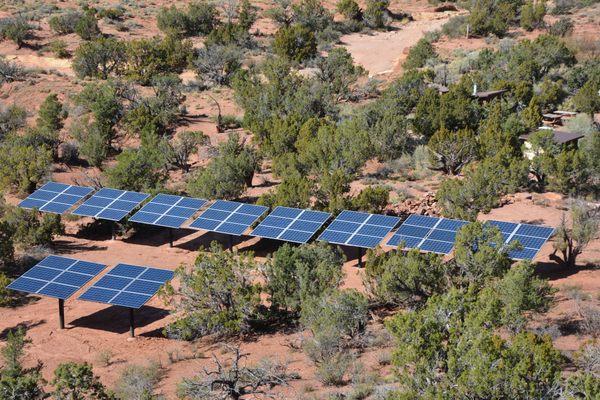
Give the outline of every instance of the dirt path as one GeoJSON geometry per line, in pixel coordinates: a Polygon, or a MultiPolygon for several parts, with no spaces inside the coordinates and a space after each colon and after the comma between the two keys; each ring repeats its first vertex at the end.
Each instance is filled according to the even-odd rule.
{"type": "Polygon", "coordinates": [[[370,77],[388,74],[396,70],[400,62],[408,49],[417,43],[423,36],[427,32],[433,31],[441,28],[444,23],[450,18],[451,14],[441,14],[434,17],[428,17],[410,22],[393,31],[383,32],[377,32],[370,34],[356,33],[342,36],[341,41],[352,55],[355,62],[363,66],[368,72],[370,77]]]}
{"type": "Polygon", "coordinates": [[[71,60],[67,59],[61,59],[45,56],[39,56],[35,54],[7,54],[6,59],[14,61],[31,69],[42,69],[50,71],[55,71],[61,74],[71,77],[75,76],[73,69],[71,67],[71,60]]]}

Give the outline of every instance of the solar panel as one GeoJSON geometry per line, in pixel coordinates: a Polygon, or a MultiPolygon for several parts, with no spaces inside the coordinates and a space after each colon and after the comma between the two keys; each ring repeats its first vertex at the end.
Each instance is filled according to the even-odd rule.
{"type": "Polygon", "coordinates": [[[280,240],[297,243],[307,243],[331,216],[331,213],[278,206],[250,233],[250,235],[260,237],[280,240]]]}
{"type": "Polygon", "coordinates": [[[510,258],[517,260],[528,259],[533,259],[537,254],[541,248],[552,235],[555,229],[549,227],[529,224],[522,224],[500,221],[491,220],[486,222],[499,228],[504,239],[506,245],[517,241],[522,245],[522,250],[514,250],[509,253],[510,258]]]}
{"type": "Polygon", "coordinates": [[[327,227],[317,240],[326,241],[330,243],[364,248],[375,248],[387,234],[396,226],[400,219],[397,217],[366,213],[346,210],[341,212],[339,216],[327,227]]]}
{"type": "Polygon", "coordinates": [[[43,295],[60,299],[67,299],[103,270],[106,266],[105,265],[51,255],[47,257],[34,266],[25,273],[10,284],[7,287],[13,290],[43,295]]]}
{"type": "Polygon", "coordinates": [[[173,278],[174,273],[168,270],[124,264],[118,264],[95,283],[78,298],[80,299],[95,302],[116,305],[131,308],[140,308],[155,295],[162,285],[173,278]]]}
{"type": "Polygon", "coordinates": [[[242,203],[231,201],[217,200],[194,221],[189,227],[194,229],[212,231],[232,235],[240,236],[262,216],[267,211],[268,207],[242,203]]]}
{"type": "Polygon", "coordinates": [[[59,214],[63,213],[94,191],[94,189],[89,187],[76,186],[53,182],[48,182],[19,203],[19,207],[27,209],[38,209],[41,211],[59,214]]]}
{"type": "Polygon", "coordinates": [[[76,215],[85,216],[114,221],[119,221],[129,214],[142,202],[150,196],[148,194],[107,188],[103,188],[92,196],[76,209],[72,213],[76,215]]]}
{"type": "Polygon", "coordinates": [[[385,245],[397,247],[404,241],[404,248],[417,248],[423,251],[432,252],[440,254],[449,254],[454,246],[456,235],[460,228],[468,223],[467,221],[458,220],[418,215],[410,215],[403,223],[385,245]]]}
{"type": "Polygon", "coordinates": [[[135,214],[128,221],[171,228],[179,228],[205,204],[207,200],[179,196],[164,194],[159,194],[146,204],[135,214]]]}

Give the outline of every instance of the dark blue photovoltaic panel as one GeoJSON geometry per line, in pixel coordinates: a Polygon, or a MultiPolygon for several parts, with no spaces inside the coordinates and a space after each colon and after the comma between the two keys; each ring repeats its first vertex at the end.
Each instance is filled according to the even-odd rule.
{"type": "Polygon", "coordinates": [[[417,248],[423,251],[432,252],[440,254],[449,254],[452,250],[458,230],[463,226],[469,222],[465,221],[441,218],[420,215],[410,215],[398,229],[385,245],[396,247],[403,243],[405,248],[417,248]]]}
{"type": "Polygon", "coordinates": [[[76,215],[85,216],[114,221],[120,221],[136,208],[136,207],[150,196],[144,193],[133,192],[107,188],[103,188],[92,196],[76,209],[72,213],[76,215]]]}
{"type": "Polygon", "coordinates": [[[147,203],[135,214],[128,221],[135,222],[171,228],[179,228],[201,208],[206,202],[206,200],[165,194],[159,194],[147,203]]]}
{"type": "Polygon", "coordinates": [[[102,303],[110,304],[132,308],[139,308],[154,296],[161,286],[173,278],[174,272],[167,270],[147,267],[125,264],[118,264],[81,295],[79,299],[102,303]]]}
{"type": "Polygon", "coordinates": [[[537,254],[541,248],[554,233],[554,229],[549,227],[529,224],[523,224],[491,220],[486,222],[492,225],[498,227],[501,231],[505,240],[505,244],[517,242],[521,245],[522,249],[509,252],[509,256],[513,259],[517,260],[528,259],[533,259],[537,254]]]}
{"type": "Polygon", "coordinates": [[[331,213],[277,206],[249,235],[260,237],[280,240],[297,243],[307,243],[312,237],[323,225],[331,216],[331,213]]]}
{"type": "Polygon", "coordinates": [[[13,290],[43,295],[60,299],[67,299],[102,271],[106,267],[105,265],[63,257],[55,256],[48,256],[30,269],[24,274],[11,283],[8,287],[13,290]]]}
{"type": "Polygon", "coordinates": [[[18,207],[29,209],[35,208],[45,212],[60,214],[64,213],[95,190],[93,188],[70,185],[53,182],[48,182],[19,203],[18,207]]]}
{"type": "Polygon", "coordinates": [[[204,230],[239,236],[240,236],[262,216],[267,211],[268,207],[223,200],[217,200],[194,221],[190,224],[189,228],[200,230],[204,230]]]}
{"type": "Polygon", "coordinates": [[[346,210],[341,212],[337,218],[328,226],[319,237],[318,240],[325,241],[330,243],[363,248],[375,248],[383,239],[397,224],[401,220],[397,217],[389,216],[346,210]]]}

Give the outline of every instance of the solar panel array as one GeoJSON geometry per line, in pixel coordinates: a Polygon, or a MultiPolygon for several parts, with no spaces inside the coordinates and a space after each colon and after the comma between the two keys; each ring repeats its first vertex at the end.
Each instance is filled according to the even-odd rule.
{"type": "Polygon", "coordinates": [[[94,263],[68,258],[51,255],[47,257],[34,266],[21,276],[8,285],[9,289],[48,296],[60,299],[67,299],[102,271],[107,266],[100,264],[94,263]]]}
{"type": "Polygon", "coordinates": [[[341,212],[337,218],[327,227],[319,237],[318,240],[325,241],[335,244],[345,245],[363,248],[375,248],[392,229],[396,226],[400,219],[396,217],[346,210],[341,212]]]}
{"type": "Polygon", "coordinates": [[[85,216],[114,221],[119,221],[135,209],[138,205],[149,197],[149,194],[106,188],[102,188],[72,212],[76,215],[85,216]]]}
{"type": "Polygon", "coordinates": [[[385,245],[396,247],[403,243],[405,248],[417,248],[423,251],[432,252],[440,254],[449,254],[454,246],[456,234],[461,227],[468,223],[467,221],[433,217],[420,215],[410,215],[403,223],[385,245]]]}
{"type": "Polygon", "coordinates": [[[95,283],[78,298],[84,300],[115,305],[132,308],[139,308],[145,304],[148,300],[155,295],[162,285],[173,278],[173,272],[168,270],[139,266],[124,264],[118,264],[95,283]]]}
{"type": "Polygon", "coordinates": [[[171,228],[179,228],[203,206],[207,202],[206,200],[179,196],[164,194],[159,194],[146,204],[135,214],[128,221],[171,228]]]}
{"type": "Polygon", "coordinates": [[[522,224],[491,220],[487,223],[498,227],[502,233],[506,245],[516,241],[522,245],[522,249],[510,251],[509,256],[513,259],[517,260],[526,259],[533,259],[537,254],[541,248],[552,235],[555,232],[553,228],[543,226],[528,224],[522,224]]]}
{"type": "Polygon", "coordinates": [[[36,208],[41,211],[59,214],[63,213],[90,194],[93,190],[92,188],[79,186],[69,185],[52,182],[48,182],[19,203],[19,207],[30,209],[36,208]]]}
{"type": "Polygon", "coordinates": [[[251,232],[252,236],[274,239],[297,243],[307,243],[331,216],[330,213],[286,207],[278,206],[251,232]]]}
{"type": "MultiPolygon", "coordinates": [[[[400,218],[354,211],[343,211],[323,232],[317,239],[335,244],[374,249],[399,222],[400,218]]],[[[411,214],[385,245],[396,247],[403,242],[405,248],[417,248],[424,251],[447,254],[452,251],[457,231],[468,222],[457,220],[411,214]]],[[[285,207],[276,207],[250,234],[254,236],[298,243],[307,243],[330,217],[329,213],[285,207]]],[[[189,227],[194,229],[211,231],[238,236],[242,235],[267,211],[268,207],[223,200],[217,200],[196,219],[189,227]]],[[[179,228],[206,204],[206,200],[163,194],[159,194],[132,216],[130,221],[171,228],[179,228]]],[[[107,188],[103,188],[74,210],[72,214],[114,221],[120,221],[148,198],[149,194],[107,188]]],[[[48,182],[25,199],[18,205],[23,208],[36,208],[42,211],[62,214],[93,192],[92,188],[48,182]]],[[[496,221],[488,221],[500,229],[507,244],[518,240],[524,249],[511,251],[510,256],[515,259],[532,259],[553,233],[555,229],[543,226],[496,221]]]]}
{"type": "Polygon", "coordinates": [[[240,236],[262,216],[268,209],[267,207],[242,203],[231,201],[217,200],[194,221],[188,226],[194,229],[211,231],[226,234],[240,236]]]}

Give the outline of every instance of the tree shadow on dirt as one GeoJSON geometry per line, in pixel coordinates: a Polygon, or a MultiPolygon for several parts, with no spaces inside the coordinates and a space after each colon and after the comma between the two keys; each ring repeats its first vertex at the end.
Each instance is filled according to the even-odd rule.
{"type": "Polygon", "coordinates": [[[5,328],[1,331],[0,332],[0,340],[6,340],[9,332],[14,331],[15,331],[20,328],[22,328],[26,331],[34,327],[44,324],[47,321],[43,319],[35,321],[27,321],[21,322],[14,326],[5,328]]]}

